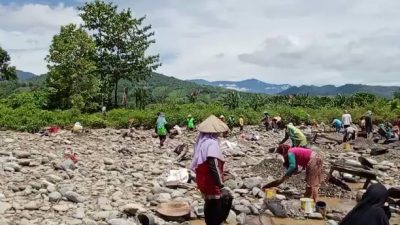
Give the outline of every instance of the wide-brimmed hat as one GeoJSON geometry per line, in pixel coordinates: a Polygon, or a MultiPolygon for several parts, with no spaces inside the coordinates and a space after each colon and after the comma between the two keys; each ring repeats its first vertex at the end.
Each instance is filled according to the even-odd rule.
{"type": "Polygon", "coordinates": [[[221,133],[225,132],[229,130],[229,127],[223,122],[215,116],[213,115],[211,115],[198,126],[198,130],[203,133],[221,133]]]}
{"type": "Polygon", "coordinates": [[[191,208],[189,204],[185,202],[172,201],[174,202],[161,203],[156,210],[159,215],[166,217],[181,217],[186,216],[190,214],[191,208]]]}

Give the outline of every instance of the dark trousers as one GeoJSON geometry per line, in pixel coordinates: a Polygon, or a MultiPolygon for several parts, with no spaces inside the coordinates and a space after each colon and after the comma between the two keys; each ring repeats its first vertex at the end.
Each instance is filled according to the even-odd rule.
{"type": "Polygon", "coordinates": [[[209,199],[205,200],[204,212],[206,225],[220,225],[225,221],[229,214],[232,204],[233,198],[223,198],[219,199],[209,199]]]}
{"type": "Polygon", "coordinates": [[[166,135],[159,135],[160,145],[160,146],[164,146],[164,143],[166,139],[166,135]]]}

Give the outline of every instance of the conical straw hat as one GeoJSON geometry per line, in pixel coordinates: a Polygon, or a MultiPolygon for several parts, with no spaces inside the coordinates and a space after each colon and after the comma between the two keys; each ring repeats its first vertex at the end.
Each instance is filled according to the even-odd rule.
{"type": "Polygon", "coordinates": [[[229,129],[227,125],[215,116],[213,115],[211,115],[198,126],[198,130],[203,133],[222,133],[228,131],[229,129]]]}

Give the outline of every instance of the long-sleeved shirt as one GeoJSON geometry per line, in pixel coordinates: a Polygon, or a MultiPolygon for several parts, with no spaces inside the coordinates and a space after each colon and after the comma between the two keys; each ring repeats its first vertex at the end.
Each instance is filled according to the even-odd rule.
{"type": "Polygon", "coordinates": [[[351,125],[352,121],[352,118],[350,114],[343,114],[342,117],[342,121],[343,125],[348,126],[346,125],[351,125]]]}

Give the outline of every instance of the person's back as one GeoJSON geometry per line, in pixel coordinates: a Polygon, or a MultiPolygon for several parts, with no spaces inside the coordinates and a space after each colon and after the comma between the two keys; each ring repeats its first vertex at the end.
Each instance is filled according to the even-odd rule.
{"type": "Polygon", "coordinates": [[[389,225],[390,213],[384,205],[388,197],[388,193],[386,188],[381,184],[374,184],[369,187],[359,203],[353,208],[339,224],[340,225],[389,225]]]}
{"type": "Polygon", "coordinates": [[[345,129],[347,126],[350,126],[352,122],[352,118],[350,114],[348,113],[346,113],[342,115],[342,122],[345,127],[346,125],[345,129]]]}
{"type": "Polygon", "coordinates": [[[301,130],[294,126],[290,124],[287,127],[287,132],[288,132],[290,137],[292,140],[292,142],[296,142],[294,144],[294,146],[305,146],[307,145],[307,141],[305,136],[302,132],[301,130]]]}
{"type": "Polygon", "coordinates": [[[300,167],[305,168],[307,165],[310,159],[312,152],[312,150],[311,149],[298,147],[293,147],[295,148],[291,148],[288,152],[294,154],[296,158],[296,162],[298,166],[302,166],[300,167]]]}
{"type": "Polygon", "coordinates": [[[188,129],[194,129],[195,127],[194,118],[193,117],[189,117],[187,120],[187,125],[188,129]]]}

